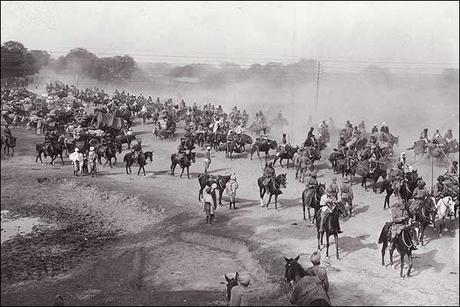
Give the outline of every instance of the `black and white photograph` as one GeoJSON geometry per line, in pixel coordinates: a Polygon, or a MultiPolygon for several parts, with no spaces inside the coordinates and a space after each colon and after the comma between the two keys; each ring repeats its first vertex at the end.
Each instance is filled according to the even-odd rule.
{"type": "Polygon", "coordinates": [[[459,50],[459,1],[44,1],[1,1],[1,306],[459,306],[459,50]]]}

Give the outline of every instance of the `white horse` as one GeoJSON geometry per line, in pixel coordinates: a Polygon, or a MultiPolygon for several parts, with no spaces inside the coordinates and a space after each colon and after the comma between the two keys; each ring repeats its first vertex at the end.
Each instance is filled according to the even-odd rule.
{"type": "Polygon", "coordinates": [[[455,202],[452,198],[451,196],[446,196],[438,201],[435,207],[436,213],[436,217],[434,222],[435,230],[436,228],[436,224],[438,227],[438,231],[440,235],[443,229],[444,229],[445,223],[446,218],[454,214],[455,206],[455,202]]]}

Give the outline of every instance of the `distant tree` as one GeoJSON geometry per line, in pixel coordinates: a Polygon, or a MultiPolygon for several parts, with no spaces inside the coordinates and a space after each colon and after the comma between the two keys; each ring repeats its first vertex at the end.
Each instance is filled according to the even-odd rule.
{"type": "Polygon", "coordinates": [[[46,65],[50,58],[49,54],[45,51],[38,50],[28,51],[26,47],[22,43],[14,41],[7,41],[1,45],[1,74],[2,78],[21,77],[29,76],[38,73],[41,68],[46,65]]]}

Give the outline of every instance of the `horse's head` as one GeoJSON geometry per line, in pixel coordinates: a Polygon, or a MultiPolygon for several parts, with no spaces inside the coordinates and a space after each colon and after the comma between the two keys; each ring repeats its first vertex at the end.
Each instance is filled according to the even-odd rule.
{"type": "Polygon", "coordinates": [[[277,145],[277,142],[274,140],[268,140],[268,147],[272,149],[276,149],[277,145]]]}
{"type": "Polygon", "coordinates": [[[404,242],[405,245],[407,245],[415,247],[419,244],[419,238],[421,233],[421,229],[422,227],[420,222],[416,221],[410,221],[408,227],[404,230],[406,230],[411,242],[404,242]]]}
{"type": "Polygon", "coordinates": [[[333,214],[336,211],[339,216],[345,214],[346,212],[346,210],[344,202],[340,201],[336,201],[338,202],[335,202],[335,206],[333,210],[333,214]]]}
{"type": "Polygon", "coordinates": [[[291,282],[292,284],[295,280],[295,276],[303,276],[304,271],[300,264],[296,261],[298,261],[300,257],[300,255],[295,258],[288,258],[284,257],[285,263],[286,261],[285,268],[285,275],[284,277],[287,282],[291,282]]]}
{"type": "Polygon", "coordinates": [[[287,178],[287,174],[285,173],[281,174],[280,174],[276,176],[275,181],[276,183],[280,185],[281,188],[286,188],[287,178]]]}
{"type": "Polygon", "coordinates": [[[236,272],[234,277],[232,278],[230,278],[226,275],[224,275],[227,282],[227,298],[229,302],[231,295],[231,291],[233,287],[238,285],[238,278],[239,274],[240,273],[236,272]]]}
{"type": "Polygon", "coordinates": [[[326,184],[324,183],[319,183],[317,186],[317,193],[320,198],[323,194],[324,195],[326,187],[326,184]]]}

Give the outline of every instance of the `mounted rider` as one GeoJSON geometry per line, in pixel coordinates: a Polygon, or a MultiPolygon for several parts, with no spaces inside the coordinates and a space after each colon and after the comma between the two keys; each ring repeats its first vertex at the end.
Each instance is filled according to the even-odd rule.
{"type": "MultiPolygon", "coordinates": [[[[326,218],[333,210],[335,206],[334,201],[333,195],[333,191],[329,189],[326,189],[326,193],[321,196],[320,203],[320,222],[319,226],[320,226],[319,230],[320,232],[324,231],[324,229],[323,225],[326,218]]],[[[339,234],[343,232],[339,228],[338,232],[339,234]]]]}
{"type": "Polygon", "coordinates": [[[300,179],[299,177],[300,182],[304,183],[304,175],[306,170],[307,170],[309,163],[310,165],[310,160],[308,157],[308,155],[307,150],[305,150],[299,159],[300,175],[300,179]]]}
{"type": "Polygon", "coordinates": [[[426,128],[424,129],[423,130],[420,135],[420,140],[424,140],[427,145],[429,143],[428,132],[428,128],[426,128]]]}
{"type": "Polygon", "coordinates": [[[282,135],[282,139],[279,146],[280,151],[279,153],[280,155],[284,153],[285,153],[286,149],[286,147],[288,144],[286,134],[287,133],[283,133],[282,135]]]}
{"type": "Polygon", "coordinates": [[[369,174],[373,174],[376,169],[377,169],[378,165],[378,159],[376,153],[375,149],[374,151],[375,146],[373,146],[371,155],[369,159],[369,174]]]}
{"type": "Polygon", "coordinates": [[[448,129],[444,137],[445,140],[447,144],[448,144],[454,140],[453,134],[452,133],[452,129],[448,129]]]}
{"type": "Polygon", "coordinates": [[[378,131],[377,123],[375,123],[372,128],[371,133],[371,134],[378,133],[379,129],[378,131]]]}
{"type": "Polygon", "coordinates": [[[417,186],[414,190],[412,194],[413,200],[410,202],[409,207],[409,214],[414,217],[416,213],[419,208],[425,204],[429,195],[429,194],[425,187],[426,183],[422,180],[417,181],[417,186]]]}
{"type": "Polygon", "coordinates": [[[307,190],[305,199],[306,203],[311,204],[312,201],[314,196],[315,196],[318,185],[317,176],[316,172],[314,172],[309,175],[305,183],[306,190],[307,190]]]}
{"type": "Polygon", "coordinates": [[[434,185],[432,194],[435,198],[436,202],[438,201],[445,196],[446,196],[447,188],[448,187],[444,184],[445,178],[444,176],[440,175],[437,179],[437,183],[434,185]]]}
{"type": "Polygon", "coordinates": [[[294,153],[293,158],[293,162],[296,172],[295,179],[298,179],[299,175],[300,167],[300,165],[301,149],[300,148],[294,153]]]}
{"type": "Polygon", "coordinates": [[[266,186],[270,180],[271,179],[275,177],[275,170],[273,166],[273,162],[268,162],[265,167],[264,172],[262,178],[263,176],[263,185],[266,186]]]}
{"type": "Polygon", "coordinates": [[[442,140],[443,140],[440,131],[439,133],[439,129],[436,129],[436,131],[434,135],[433,134],[432,142],[437,145],[442,145],[442,140]]]}
{"type": "Polygon", "coordinates": [[[409,219],[408,213],[404,205],[400,199],[398,199],[398,200],[393,206],[391,210],[392,218],[392,224],[390,228],[391,233],[389,249],[391,250],[395,248],[396,239],[398,236],[406,226],[409,219]]]}
{"type": "Polygon", "coordinates": [[[381,132],[388,135],[390,134],[389,129],[386,123],[387,122],[383,122],[380,131],[381,132]]]}

